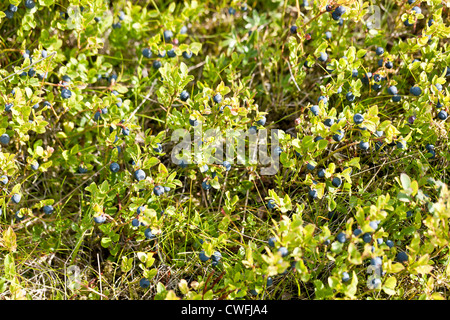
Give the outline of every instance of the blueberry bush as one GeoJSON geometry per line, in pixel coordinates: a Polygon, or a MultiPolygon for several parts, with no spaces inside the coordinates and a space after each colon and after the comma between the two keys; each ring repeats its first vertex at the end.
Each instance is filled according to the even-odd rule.
{"type": "Polygon", "coordinates": [[[388,0],[368,1],[338,0],[126,1],[80,0],[5,0],[0,3],[1,54],[0,59],[0,299],[448,299],[450,286],[449,220],[450,216],[449,164],[450,52],[449,0],[388,0]],[[243,145],[273,129],[277,130],[267,152],[280,163],[274,174],[261,174],[262,165],[246,152],[217,163],[211,155],[229,132],[248,132],[243,145]],[[182,132],[192,137],[193,158],[173,155],[179,141],[174,134],[182,132]],[[205,134],[194,135],[200,127],[205,134]]]}

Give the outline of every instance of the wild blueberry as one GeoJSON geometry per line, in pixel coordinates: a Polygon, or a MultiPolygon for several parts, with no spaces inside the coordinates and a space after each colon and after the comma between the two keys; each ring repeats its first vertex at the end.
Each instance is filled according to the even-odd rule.
{"type": "Polygon", "coordinates": [[[152,233],[150,228],[147,228],[144,232],[145,237],[149,240],[155,239],[157,237],[152,233]]]}
{"type": "Polygon", "coordinates": [[[293,34],[297,33],[297,26],[294,25],[290,27],[290,32],[293,34]]]}
{"type": "Polygon", "coordinates": [[[324,168],[320,168],[322,169],[318,170],[318,174],[317,174],[320,179],[321,177],[321,179],[325,177],[325,170],[324,168]]]}
{"type": "Polygon", "coordinates": [[[346,234],[343,232],[342,232],[338,234],[336,238],[338,242],[343,243],[347,242],[346,241],[346,234]]]}
{"type": "Polygon", "coordinates": [[[348,92],[346,95],[346,99],[350,102],[353,102],[355,99],[355,97],[352,92],[348,92]]]}
{"type": "Polygon", "coordinates": [[[354,236],[359,236],[362,232],[362,230],[358,228],[356,228],[353,233],[354,236]]]}
{"type": "Polygon", "coordinates": [[[269,209],[274,209],[276,206],[276,204],[274,200],[270,199],[269,199],[267,203],[268,210],[269,209]]]}
{"type": "Polygon", "coordinates": [[[417,6],[415,6],[412,8],[412,12],[413,11],[417,14],[421,14],[421,8],[417,6]]]}
{"type": "Polygon", "coordinates": [[[184,91],[181,92],[180,96],[180,100],[185,101],[187,101],[188,100],[190,95],[189,94],[188,92],[184,90],[184,91]]]}
{"type": "Polygon", "coordinates": [[[395,86],[390,86],[387,90],[387,92],[391,95],[395,96],[398,92],[397,87],[395,86]]]}
{"type": "Polygon", "coordinates": [[[448,116],[447,112],[443,110],[441,110],[437,115],[438,119],[442,120],[446,120],[448,116]]]}
{"type": "Polygon", "coordinates": [[[2,175],[0,178],[0,182],[1,182],[5,185],[7,184],[9,180],[7,176],[6,175],[2,175]]]}
{"type": "Polygon", "coordinates": [[[322,62],[325,62],[328,58],[328,57],[327,53],[323,52],[321,52],[319,57],[318,60],[322,62]]]}
{"type": "Polygon", "coordinates": [[[211,185],[206,181],[203,181],[201,185],[203,186],[201,187],[205,190],[207,190],[211,189],[211,185]]]}
{"type": "Polygon", "coordinates": [[[326,31],[325,34],[326,39],[331,39],[332,37],[332,33],[330,31],[326,31]]]}
{"type": "Polygon", "coordinates": [[[315,189],[310,189],[308,193],[308,196],[313,199],[316,199],[318,197],[317,192],[317,190],[315,189]]]}
{"type": "Polygon", "coordinates": [[[266,117],[264,116],[262,116],[260,120],[257,121],[257,124],[263,126],[265,125],[266,121],[266,117]]]}
{"type": "Polygon", "coordinates": [[[102,215],[94,217],[94,221],[98,224],[101,224],[105,222],[106,220],[106,216],[102,214],[102,215]]]}
{"type": "Polygon", "coordinates": [[[35,7],[35,3],[34,0],[25,0],[25,7],[29,9],[33,9],[35,7]]]}
{"type": "Polygon", "coordinates": [[[422,92],[421,88],[417,86],[414,86],[410,88],[410,93],[414,95],[415,96],[420,96],[422,92]]]}
{"type": "Polygon", "coordinates": [[[334,119],[330,118],[328,118],[323,122],[327,127],[331,127],[334,123],[334,119]]]}
{"type": "Polygon", "coordinates": [[[359,113],[356,113],[353,118],[354,123],[357,124],[361,124],[364,120],[364,116],[359,113]]]}
{"type": "Polygon", "coordinates": [[[395,95],[392,97],[392,101],[395,102],[399,102],[401,100],[401,96],[399,95],[395,95]]]}
{"type": "Polygon", "coordinates": [[[152,54],[152,51],[148,48],[144,48],[142,51],[142,55],[147,58],[151,58],[152,54]]]}
{"type": "Polygon", "coordinates": [[[204,251],[202,251],[199,253],[199,257],[202,262],[205,262],[209,260],[211,258],[207,256],[206,255],[204,251]]]}
{"type": "Polygon", "coordinates": [[[364,233],[363,236],[363,241],[366,243],[370,243],[372,239],[372,235],[369,233],[364,233]]]}
{"type": "Polygon", "coordinates": [[[408,260],[408,255],[404,252],[399,252],[397,255],[397,261],[401,262],[404,263],[402,262],[407,262],[408,260]]]}
{"type": "Polygon", "coordinates": [[[315,169],[315,165],[311,164],[312,163],[307,163],[307,167],[306,165],[307,170],[311,171],[315,169]]]}
{"type": "Polygon", "coordinates": [[[71,91],[69,89],[65,88],[64,87],[61,91],[61,97],[64,99],[69,99],[72,95],[71,91]]]}
{"type": "Polygon", "coordinates": [[[159,69],[162,65],[161,61],[157,60],[154,60],[152,66],[154,67],[152,68],[159,69]]]}
{"type": "Polygon", "coordinates": [[[142,169],[139,169],[134,172],[134,178],[139,181],[144,180],[146,178],[146,174],[145,173],[142,169]]]}
{"type": "Polygon", "coordinates": [[[222,97],[220,93],[216,93],[218,94],[214,95],[213,100],[215,103],[220,103],[222,101],[222,97]]]}
{"type": "Polygon", "coordinates": [[[369,142],[367,142],[361,141],[359,144],[359,148],[363,150],[368,150],[369,148],[369,142]]]}
{"type": "Polygon", "coordinates": [[[377,230],[378,229],[378,225],[377,221],[371,221],[369,224],[370,226],[373,230],[377,230]]]}
{"type": "Polygon", "coordinates": [[[391,248],[395,245],[394,244],[392,240],[388,240],[387,239],[386,244],[389,248],[391,248]]]}
{"type": "Polygon", "coordinates": [[[384,53],[384,49],[381,47],[377,47],[375,52],[376,52],[377,55],[382,55],[384,53]]]}
{"type": "Polygon", "coordinates": [[[174,49],[172,49],[168,51],[167,54],[169,58],[173,58],[176,57],[176,53],[175,53],[174,49]]]}
{"type": "Polygon", "coordinates": [[[14,17],[14,12],[12,12],[9,10],[5,10],[4,12],[7,19],[13,19],[14,17]]]}
{"type": "Polygon", "coordinates": [[[275,237],[270,237],[268,240],[268,245],[271,247],[275,247],[276,239],[275,237]]]}
{"type": "Polygon", "coordinates": [[[39,167],[39,163],[36,161],[34,161],[31,165],[32,170],[36,171],[36,169],[37,171],[39,167]]]}
{"type": "Polygon", "coordinates": [[[43,210],[46,215],[50,215],[54,210],[53,206],[51,205],[45,205],[43,208],[43,210]]]}
{"type": "Polygon", "coordinates": [[[8,112],[12,109],[13,105],[13,103],[6,103],[5,106],[5,111],[8,112]]]}
{"type": "Polygon", "coordinates": [[[190,59],[192,56],[192,52],[183,51],[182,56],[186,59],[190,59]]]}
{"type": "Polygon", "coordinates": [[[161,143],[157,143],[157,147],[153,148],[153,150],[157,153],[162,153],[162,147],[161,143]]]}
{"type": "Polygon", "coordinates": [[[343,272],[342,275],[342,282],[348,282],[350,280],[350,276],[347,272],[343,272]]]}
{"type": "Polygon", "coordinates": [[[173,32],[169,30],[165,30],[163,34],[165,42],[170,42],[172,37],[173,37],[173,32]]]}
{"type": "Polygon", "coordinates": [[[334,177],[332,180],[332,185],[337,188],[340,187],[340,186],[342,183],[341,179],[337,177],[334,177]]]}
{"type": "Polygon", "coordinates": [[[10,142],[10,138],[8,134],[6,133],[5,133],[1,135],[0,138],[0,143],[4,145],[6,145],[10,142]]]}
{"type": "Polygon", "coordinates": [[[160,195],[164,194],[165,191],[163,186],[159,185],[158,185],[154,187],[153,191],[156,196],[162,196],[160,195]]]}
{"type": "Polygon", "coordinates": [[[325,102],[323,103],[326,104],[328,103],[328,101],[327,97],[323,96],[320,96],[318,99],[318,103],[321,101],[325,102]]]}
{"type": "Polygon", "coordinates": [[[311,111],[315,116],[319,115],[320,111],[319,107],[318,105],[314,105],[310,108],[311,111]]]}
{"type": "Polygon", "coordinates": [[[132,226],[137,227],[139,227],[140,223],[140,221],[136,218],[132,220],[132,226]]]}
{"type": "Polygon", "coordinates": [[[145,289],[149,287],[150,285],[150,281],[148,279],[144,278],[142,278],[141,280],[140,278],[139,284],[141,288],[145,289]]]}
{"type": "Polygon", "coordinates": [[[109,166],[111,172],[116,173],[120,170],[120,165],[118,163],[114,162],[110,164],[110,168],[109,166]]]}
{"type": "Polygon", "coordinates": [[[288,252],[287,248],[283,247],[280,247],[277,251],[282,255],[280,256],[284,257],[288,255],[288,252]]]}

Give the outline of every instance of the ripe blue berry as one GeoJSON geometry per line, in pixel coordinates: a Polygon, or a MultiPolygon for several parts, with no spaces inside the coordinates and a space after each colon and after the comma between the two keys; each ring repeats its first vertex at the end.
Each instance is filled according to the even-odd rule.
{"type": "Polygon", "coordinates": [[[188,92],[184,90],[184,91],[181,92],[180,96],[180,100],[184,101],[184,102],[188,100],[190,95],[189,94],[188,92]]]}
{"type": "Polygon", "coordinates": [[[43,210],[46,215],[50,215],[54,210],[53,206],[51,205],[45,205],[43,208],[43,210]]]}
{"type": "Polygon", "coordinates": [[[337,188],[341,186],[342,182],[343,181],[339,178],[338,177],[334,177],[332,180],[332,185],[337,188]]]}
{"type": "Polygon", "coordinates": [[[363,236],[363,241],[366,243],[370,243],[372,239],[372,235],[369,233],[365,233],[363,236]]]}
{"type": "Polygon", "coordinates": [[[343,272],[342,275],[342,282],[348,282],[350,280],[350,276],[347,272],[343,272]]]}
{"type": "Polygon", "coordinates": [[[264,116],[262,116],[260,120],[257,121],[257,124],[263,126],[265,125],[266,121],[266,117],[264,116]]]}
{"type": "Polygon", "coordinates": [[[148,279],[144,278],[142,278],[139,283],[140,287],[144,289],[148,288],[150,285],[150,281],[148,279]]]}
{"type": "Polygon", "coordinates": [[[376,54],[378,55],[382,55],[384,53],[384,49],[381,47],[377,47],[376,50],[376,54]]]}
{"type": "Polygon", "coordinates": [[[355,99],[355,97],[352,92],[348,92],[346,95],[346,99],[350,102],[353,102],[355,99]]]}
{"type": "Polygon", "coordinates": [[[182,56],[186,59],[190,59],[192,56],[192,52],[190,51],[191,52],[184,51],[182,54],[182,56]]]}
{"type": "Polygon", "coordinates": [[[318,105],[314,105],[310,108],[311,111],[315,116],[319,115],[320,111],[319,107],[318,105]]]}
{"type": "Polygon", "coordinates": [[[158,69],[159,69],[162,65],[161,61],[157,60],[154,60],[153,65],[152,63],[153,68],[158,69]]]}
{"type": "Polygon", "coordinates": [[[146,174],[145,173],[142,169],[138,169],[134,174],[134,178],[139,181],[144,180],[146,178],[146,174]]]}
{"type": "Polygon", "coordinates": [[[271,247],[275,247],[276,239],[275,237],[270,237],[268,240],[268,245],[271,247]]]}
{"type": "Polygon", "coordinates": [[[281,255],[283,257],[287,256],[289,254],[287,248],[283,247],[280,247],[278,250],[278,251],[281,255]]]}
{"type": "Polygon", "coordinates": [[[209,260],[210,258],[208,255],[207,257],[204,251],[202,251],[199,253],[199,257],[202,262],[205,262],[209,260]]]}
{"type": "Polygon", "coordinates": [[[101,224],[105,222],[106,221],[106,217],[105,215],[102,215],[94,217],[94,221],[98,224],[101,224]]]}
{"type": "Polygon", "coordinates": [[[342,232],[338,234],[336,238],[338,242],[343,243],[347,242],[346,241],[346,234],[343,232],[342,232]]]}
{"type": "Polygon", "coordinates": [[[153,191],[156,196],[162,196],[160,195],[164,194],[165,191],[163,186],[159,185],[158,185],[154,187],[153,191]]]}
{"type": "Polygon", "coordinates": [[[369,142],[367,142],[361,141],[359,144],[359,148],[363,150],[368,150],[369,148],[369,142]]]}
{"type": "Polygon", "coordinates": [[[322,62],[325,62],[328,58],[328,57],[327,53],[323,52],[321,52],[319,57],[318,60],[322,62]]]}
{"type": "Polygon", "coordinates": [[[404,263],[402,262],[407,262],[408,260],[408,255],[404,252],[399,252],[397,255],[397,261],[401,262],[404,263]]]}
{"type": "Polygon", "coordinates": [[[110,164],[110,171],[114,173],[117,173],[120,169],[120,165],[118,163],[114,162],[110,164]]]}
{"type": "Polygon", "coordinates": [[[421,88],[417,86],[414,86],[410,88],[410,93],[414,95],[415,96],[420,96],[422,92],[421,88]]]}
{"type": "Polygon", "coordinates": [[[364,120],[364,116],[359,113],[356,113],[353,118],[354,123],[357,124],[361,124],[364,120]]]}
{"type": "Polygon", "coordinates": [[[34,0],[25,0],[25,7],[29,9],[33,9],[35,7],[35,3],[34,0]]]}
{"type": "Polygon", "coordinates": [[[5,133],[1,135],[0,138],[0,142],[2,145],[6,145],[9,144],[10,140],[10,136],[6,133],[5,133]]]}
{"type": "Polygon", "coordinates": [[[211,189],[212,186],[211,186],[206,180],[202,182],[202,187],[204,190],[208,190],[211,189]]]}
{"type": "Polygon", "coordinates": [[[215,103],[220,103],[222,101],[222,97],[220,93],[216,93],[218,94],[214,95],[213,100],[215,103]]]}
{"type": "Polygon", "coordinates": [[[61,92],[61,97],[64,99],[69,99],[72,95],[71,91],[69,89],[65,88],[63,88],[61,92]]]}
{"type": "Polygon", "coordinates": [[[155,239],[157,237],[152,233],[150,228],[147,228],[144,232],[145,237],[149,240],[155,239]]]}
{"type": "Polygon", "coordinates": [[[144,48],[142,51],[142,55],[147,58],[151,58],[152,54],[152,51],[148,48],[144,48]]]}

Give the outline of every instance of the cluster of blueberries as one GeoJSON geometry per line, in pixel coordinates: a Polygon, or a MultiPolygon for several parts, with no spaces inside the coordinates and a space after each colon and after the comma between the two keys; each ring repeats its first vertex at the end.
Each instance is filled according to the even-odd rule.
{"type": "MultiPolygon", "coordinates": [[[[172,42],[177,45],[178,41],[177,39],[173,39],[174,35],[171,30],[165,30],[163,33],[164,42],[168,43],[172,42]]],[[[168,58],[172,58],[176,57],[176,53],[174,48],[166,52],[165,50],[157,52],[157,58],[162,58],[166,57],[166,53],[168,58]]],[[[143,57],[149,59],[154,55],[150,48],[142,48],[142,53],[143,57]]],[[[163,65],[160,59],[155,59],[152,64],[153,68],[158,69],[163,65]]],[[[182,56],[186,59],[191,59],[193,53],[189,51],[183,51],[182,56]]],[[[184,26],[180,30],[179,34],[186,34],[188,29],[184,26]]]]}
{"type": "MultiPolygon", "coordinates": [[[[12,4],[10,4],[6,10],[4,12],[6,16],[6,18],[11,19],[15,18],[14,17],[14,14],[17,12],[18,8],[18,7],[12,4]]],[[[25,0],[24,4],[27,9],[33,9],[36,5],[34,0],[25,0]]]]}
{"type": "MultiPolygon", "coordinates": [[[[407,252],[402,251],[397,254],[396,259],[398,262],[403,263],[407,262],[409,258],[407,252]]],[[[370,265],[381,269],[383,257],[375,257],[370,259],[370,265]]],[[[363,243],[370,243],[374,240],[371,233],[367,232],[362,235],[363,243]]],[[[336,237],[336,240],[340,243],[344,243],[348,240],[347,236],[344,232],[340,232],[336,237]]],[[[282,256],[280,257],[285,257],[289,255],[289,252],[287,248],[282,246],[278,248],[277,252],[282,256]]],[[[381,283],[381,279],[377,277],[373,279],[371,284],[374,288],[378,288],[381,283]]],[[[277,241],[275,237],[270,237],[267,242],[270,247],[275,248],[277,241]]],[[[342,281],[347,283],[350,279],[350,276],[348,272],[342,272],[342,281]]],[[[370,224],[371,228],[375,231],[377,230],[379,225],[380,221],[371,221],[370,224]]],[[[362,230],[360,228],[356,228],[353,233],[353,237],[358,237],[362,234],[362,230]]],[[[391,240],[387,240],[386,244],[390,249],[394,247],[394,242],[391,240]]],[[[328,214],[329,219],[333,219],[336,215],[334,211],[333,211],[328,214]]],[[[324,245],[328,246],[332,242],[328,239],[324,240],[324,245]]],[[[378,245],[382,245],[384,241],[380,238],[376,240],[378,245]]],[[[411,217],[413,212],[408,211],[407,217],[411,217]]],[[[274,204],[273,199],[268,202],[274,204]]],[[[372,253],[376,248],[372,246],[372,253]]]]}

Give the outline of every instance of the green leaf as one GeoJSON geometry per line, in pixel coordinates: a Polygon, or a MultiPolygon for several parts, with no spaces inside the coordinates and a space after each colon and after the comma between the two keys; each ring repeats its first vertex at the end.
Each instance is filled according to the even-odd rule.
{"type": "Polygon", "coordinates": [[[107,237],[103,237],[101,240],[101,246],[104,248],[109,248],[109,247],[112,243],[112,242],[111,238],[107,237]]]}

